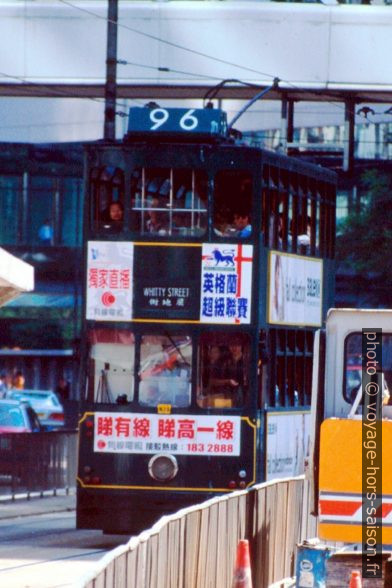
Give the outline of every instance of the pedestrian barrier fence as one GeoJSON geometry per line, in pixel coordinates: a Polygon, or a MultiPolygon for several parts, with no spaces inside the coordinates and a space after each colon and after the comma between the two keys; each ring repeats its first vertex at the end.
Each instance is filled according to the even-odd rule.
{"type": "Polygon", "coordinates": [[[240,540],[245,539],[249,541],[253,583],[255,588],[266,588],[273,583],[294,575],[296,545],[306,538],[316,535],[316,519],[310,516],[309,486],[307,481],[300,477],[259,484],[248,490],[234,492],[179,511],[173,515],[163,517],[150,529],[131,539],[128,543],[113,550],[98,562],[92,571],[80,581],[77,588],[231,588],[235,566],[237,547],[240,540]]]}
{"type": "Polygon", "coordinates": [[[75,486],[77,461],[77,430],[71,430],[54,431],[34,433],[0,434],[0,494],[9,495],[13,498],[20,493],[26,493],[28,497],[31,492],[42,492],[50,490],[55,493],[57,489],[68,489],[75,486]]]}

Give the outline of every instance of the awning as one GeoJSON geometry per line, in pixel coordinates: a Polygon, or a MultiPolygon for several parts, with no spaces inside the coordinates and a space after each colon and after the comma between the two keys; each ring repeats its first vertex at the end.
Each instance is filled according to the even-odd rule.
{"type": "Polygon", "coordinates": [[[8,307],[13,308],[17,307],[22,308],[42,307],[49,308],[72,308],[75,304],[75,297],[71,294],[62,294],[26,293],[19,296],[18,299],[9,303],[8,307]]]}
{"type": "Polygon", "coordinates": [[[17,258],[6,251],[0,248],[0,307],[24,292],[31,292],[34,288],[34,268],[29,264],[17,258]]]}

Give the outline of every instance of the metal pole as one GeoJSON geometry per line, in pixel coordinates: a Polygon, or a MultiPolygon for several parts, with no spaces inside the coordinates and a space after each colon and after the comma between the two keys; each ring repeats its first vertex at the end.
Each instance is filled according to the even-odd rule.
{"type": "Polygon", "coordinates": [[[354,155],[354,148],[355,126],[355,108],[356,104],[354,100],[349,99],[345,101],[345,113],[344,136],[343,168],[343,170],[350,173],[353,171],[354,155]]]}
{"type": "Polygon", "coordinates": [[[116,101],[116,79],[117,57],[117,31],[118,9],[118,0],[108,0],[108,13],[107,36],[106,78],[105,93],[104,137],[104,140],[115,141],[115,123],[116,101]]]}

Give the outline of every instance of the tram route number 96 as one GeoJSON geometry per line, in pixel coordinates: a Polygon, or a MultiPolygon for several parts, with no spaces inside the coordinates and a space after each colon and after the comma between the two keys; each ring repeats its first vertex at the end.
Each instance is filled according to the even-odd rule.
{"type": "Polygon", "coordinates": [[[218,109],[185,109],[177,108],[167,109],[163,108],[131,107],[129,114],[129,119],[128,132],[144,132],[148,131],[159,132],[190,132],[214,134],[221,134],[225,132],[227,124],[225,113],[218,109]]]}

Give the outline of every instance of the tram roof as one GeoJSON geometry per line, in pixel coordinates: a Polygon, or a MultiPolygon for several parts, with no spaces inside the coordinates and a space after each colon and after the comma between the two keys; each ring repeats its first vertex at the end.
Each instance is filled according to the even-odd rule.
{"type": "MultiPolygon", "coordinates": [[[[199,148],[204,145],[210,148],[219,150],[230,149],[247,150],[253,152],[258,152],[264,162],[280,166],[288,171],[303,173],[317,179],[322,175],[324,181],[327,181],[335,184],[337,181],[337,174],[333,171],[318,164],[303,160],[299,158],[274,151],[254,146],[238,141],[234,141],[231,139],[214,143],[208,142],[206,140],[182,141],[177,136],[172,138],[166,136],[165,141],[155,139],[155,145],[177,147],[183,149],[185,145],[190,149],[195,148],[199,148]]],[[[145,138],[138,136],[136,140],[130,141],[125,140],[126,135],[123,140],[108,141],[102,140],[84,143],[85,149],[90,152],[97,151],[103,151],[110,148],[130,150],[133,148],[143,146],[154,143],[151,137],[148,142],[145,138]]]]}

